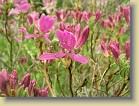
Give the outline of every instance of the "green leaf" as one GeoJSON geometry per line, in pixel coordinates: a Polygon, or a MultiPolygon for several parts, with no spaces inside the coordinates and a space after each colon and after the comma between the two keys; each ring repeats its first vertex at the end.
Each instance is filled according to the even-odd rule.
{"type": "Polygon", "coordinates": [[[29,34],[33,34],[34,32],[34,24],[32,24],[29,30],[29,34]]]}

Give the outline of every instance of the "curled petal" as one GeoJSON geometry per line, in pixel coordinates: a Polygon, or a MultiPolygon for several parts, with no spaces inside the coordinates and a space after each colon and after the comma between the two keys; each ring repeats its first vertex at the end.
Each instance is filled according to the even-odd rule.
{"type": "Polygon", "coordinates": [[[61,58],[65,56],[67,54],[63,53],[59,52],[61,53],[46,53],[42,54],[39,58],[39,60],[48,60],[52,59],[61,58]]]}
{"type": "Polygon", "coordinates": [[[76,40],[78,40],[80,35],[80,24],[78,24],[75,28],[75,36],[76,40]]]}
{"type": "Polygon", "coordinates": [[[77,54],[69,54],[70,57],[76,61],[77,61],[81,63],[86,64],[88,63],[88,61],[85,57],[76,55],[77,54]]]}
{"type": "Polygon", "coordinates": [[[102,40],[101,45],[101,47],[103,55],[107,57],[108,57],[108,53],[106,45],[102,40]]]}
{"type": "Polygon", "coordinates": [[[76,48],[78,49],[87,41],[90,29],[89,26],[86,26],[83,30],[76,44],[76,48]]]}
{"type": "Polygon", "coordinates": [[[27,34],[26,33],[25,38],[36,38],[40,36],[37,34],[27,34]]]}

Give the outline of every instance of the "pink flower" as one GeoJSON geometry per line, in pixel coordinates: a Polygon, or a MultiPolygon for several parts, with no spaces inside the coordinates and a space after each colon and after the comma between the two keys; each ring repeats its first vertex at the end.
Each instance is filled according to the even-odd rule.
{"type": "Polygon", "coordinates": [[[22,79],[20,86],[24,85],[24,89],[29,86],[30,82],[30,74],[28,72],[22,79]]]}
{"type": "Polygon", "coordinates": [[[96,16],[95,20],[95,24],[96,23],[100,20],[102,15],[102,11],[101,10],[97,10],[95,16],[96,16]]]}
{"type": "Polygon", "coordinates": [[[109,56],[106,45],[103,40],[101,43],[101,47],[103,55],[106,57],[108,57],[109,56]]]}
{"type": "Polygon", "coordinates": [[[123,34],[125,30],[124,26],[119,30],[118,34],[122,35],[123,34]]]}
{"type": "Polygon", "coordinates": [[[126,55],[126,58],[129,59],[130,57],[130,41],[127,41],[124,46],[125,51],[126,55]]]}
{"type": "Polygon", "coordinates": [[[91,16],[91,12],[90,11],[86,12],[88,11],[84,11],[82,17],[83,21],[84,19],[87,24],[88,22],[88,21],[91,16]]]}
{"type": "Polygon", "coordinates": [[[20,62],[22,65],[26,63],[27,60],[26,57],[21,57],[20,60],[20,62]]]}
{"type": "Polygon", "coordinates": [[[31,95],[32,95],[34,91],[34,87],[36,84],[36,80],[35,79],[31,81],[30,82],[30,83],[28,87],[28,91],[31,97],[31,95]]]}
{"type": "Polygon", "coordinates": [[[76,26],[72,24],[70,24],[64,25],[64,23],[60,23],[60,30],[64,31],[65,30],[69,31],[67,32],[72,32],[74,34],[76,41],[76,43],[75,48],[78,49],[87,41],[90,29],[89,26],[87,26],[84,28],[83,29],[81,33],[80,34],[81,27],[80,29],[80,24],[76,25],[76,26]]]}
{"type": "Polygon", "coordinates": [[[45,53],[39,57],[39,60],[47,60],[60,58],[64,57],[68,57],[68,56],[75,60],[76,61],[80,62],[84,64],[87,64],[88,62],[89,61],[85,58],[81,56],[76,55],[73,51],[74,48],[76,44],[76,40],[74,35],[72,35],[74,34],[65,30],[64,31],[58,30],[56,32],[58,36],[58,40],[59,38],[60,44],[61,46],[64,51],[63,52],[55,53],[45,53]]]}
{"type": "Polygon", "coordinates": [[[119,42],[114,41],[112,42],[113,41],[109,42],[108,47],[108,48],[112,53],[116,61],[117,61],[120,55],[119,42]]]}
{"type": "Polygon", "coordinates": [[[15,89],[16,87],[17,85],[18,87],[18,74],[16,70],[13,70],[10,75],[9,78],[9,82],[11,89],[15,89]]]}
{"type": "Polygon", "coordinates": [[[7,84],[9,80],[9,77],[7,71],[8,70],[2,69],[2,72],[0,72],[0,89],[2,92],[3,93],[7,95],[8,96],[9,95],[7,89],[7,84]]]}
{"type": "Polygon", "coordinates": [[[9,12],[9,15],[18,15],[20,12],[25,13],[33,6],[29,4],[28,1],[29,0],[14,0],[14,6],[16,7],[9,12]]]}
{"type": "Polygon", "coordinates": [[[111,20],[105,19],[103,20],[102,21],[101,25],[105,28],[112,28],[113,26],[113,24],[109,21],[111,20]]]}
{"type": "Polygon", "coordinates": [[[49,87],[47,85],[44,89],[39,92],[39,96],[42,97],[48,97],[49,89],[49,87]]]}
{"type": "Polygon", "coordinates": [[[33,24],[35,22],[39,20],[39,13],[35,11],[31,12],[29,15],[28,13],[28,18],[29,24],[33,24]]]}
{"type": "Polygon", "coordinates": [[[0,0],[0,3],[3,3],[4,1],[5,0],[0,0]]]}
{"type": "Polygon", "coordinates": [[[15,9],[20,11],[21,12],[25,13],[32,7],[30,6],[32,5],[28,4],[28,0],[21,0],[19,1],[20,0],[16,1],[14,5],[15,5],[15,9]]]}
{"type": "Polygon", "coordinates": [[[124,13],[125,19],[128,24],[130,24],[130,6],[128,6],[124,8],[124,13]]]}
{"type": "Polygon", "coordinates": [[[71,13],[73,18],[75,18],[73,19],[79,22],[81,21],[83,14],[81,11],[73,11],[71,13]]]}
{"type": "Polygon", "coordinates": [[[47,16],[44,14],[42,14],[40,18],[40,28],[41,32],[46,33],[51,29],[54,23],[54,18],[49,17],[51,16],[47,16]]]}
{"type": "Polygon", "coordinates": [[[66,12],[63,8],[61,11],[56,10],[56,15],[58,19],[62,21],[63,20],[67,20],[70,14],[70,12],[69,10],[66,14],[66,12]]]}
{"type": "MultiPolygon", "coordinates": [[[[54,18],[49,16],[47,16],[44,14],[42,14],[38,22],[39,22],[39,26],[37,22],[36,22],[35,26],[36,24],[36,29],[37,31],[36,32],[39,30],[41,35],[42,33],[43,37],[44,35],[45,40],[46,40],[50,43],[51,42],[49,38],[48,37],[49,34],[48,33],[50,29],[51,29],[54,24],[54,18]]],[[[35,33],[33,34],[27,34],[26,33],[25,38],[36,38],[40,36],[39,34],[35,34],[35,33]]]]}

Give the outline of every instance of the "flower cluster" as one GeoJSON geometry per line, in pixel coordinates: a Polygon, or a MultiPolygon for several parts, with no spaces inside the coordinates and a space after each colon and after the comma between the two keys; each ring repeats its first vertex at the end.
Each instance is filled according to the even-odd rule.
{"type": "Polygon", "coordinates": [[[29,97],[29,96],[40,97],[47,97],[49,92],[49,88],[47,85],[44,89],[40,90],[36,87],[35,88],[36,82],[36,80],[35,79],[31,80],[31,78],[30,73],[25,74],[23,77],[21,82],[19,82],[18,78],[18,74],[16,70],[13,70],[9,76],[6,70],[7,69],[2,69],[2,71],[0,73],[0,89],[2,93],[3,96],[23,96],[23,95],[25,91],[25,95],[29,97]],[[22,92],[22,94],[19,93],[22,92]]]}

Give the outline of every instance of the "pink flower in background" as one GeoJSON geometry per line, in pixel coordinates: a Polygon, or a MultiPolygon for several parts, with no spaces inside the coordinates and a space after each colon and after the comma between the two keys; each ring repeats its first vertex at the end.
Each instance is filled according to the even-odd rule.
{"type": "Polygon", "coordinates": [[[101,43],[101,47],[103,55],[106,57],[110,56],[109,55],[108,49],[111,53],[112,53],[116,61],[117,61],[120,55],[119,42],[115,41],[110,41],[108,44],[108,48],[107,48],[105,43],[102,41],[101,43]]]}
{"type": "Polygon", "coordinates": [[[101,23],[101,25],[105,28],[112,28],[113,26],[114,25],[110,22],[111,21],[107,19],[103,19],[101,23]]]}
{"type": "Polygon", "coordinates": [[[9,78],[9,82],[11,89],[15,89],[18,85],[18,74],[16,70],[13,70],[10,75],[9,78]]]}
{"type": "Polygon", "coordinates": [[[108,48],[112,53],[116,61],[117,61],[120,55],[119,42],[114,41],[110,41],[108,45],[108,48]]]}
{"type": "Polygon", "coordinates": [[[91,12],[90,11],[86,12],[88,11],[84,11],[82,17],[83,21],[84,19],[87,24],[88,22],[88,21],[91,16],[91,12]]]}
{"type": "Polygon", "coordinates": [[[102,15],[102,11],[101,10],[97,10],[95,16],[96,16],[95,20],[95,24],[96,23],[100,20],[102,15]]]}
{"type": "Polygon", "coordinates": [[[28,18],[29,24],[33,24],[33,23],[38,21],[39,19],[39,13],[35,11],[31,12],[29,15],[28,13],[28,18]]]}
{"type": "Polygon", "coordinates": [[[49,15],[52,10],[55,10],[56,4],[55,0],[43,0],[42,3],[43,1],[43,5],[42,10],[45,10],[49,15]]]}
{"type": "Polygon", "coordinates": [[[130,24],[130,6],[126,6],[124,9],[124,13],[125,19],[128,24],[130,24]]]}
{"type": "Polygon", "coordinates": [[[9,14],[10,15],[18,15],[20,12],[25,13],[33,6],[29,4],[28,1],[29,0],[14,0],[14,6],[15,8],[10,11],[9,14]]]}
{"type": "Polygon", "coordinates": [[[77,43],[74,35],[72,35],[74,34],[65,30],[64,31],[58,30],[56,32],[58,36],[58,38],[60,42],[60,44],[63,50],[63,52],[55,53],[45,53],[39,57],[39,60],[46,60],[55,59],[59,58],[68,57],[68,56],[76,61],[81,62],[79,63],[87,64],[88,62],[88,61],[85,57],[76,55],[73,51],[74,48],[76,44],[77,43]]]}
{"type": "Polygon", "coordinates": [[[9,77],[6,69],[2,69],[2,72],[0,72],[0,89],[2,92],[3,93],[7,95],[9,95],[7,89],[7,84],[9,80],[9,77]]]}
{"type": "Polygon", "coordinates": [[[29,73],[25,74],[25,75],[22,79],[20,86],[24,86],[24,89],[29,86],[30,82],[30,73],[29,73]]]}
{"type": "Polygon", "coordinates": [[[0,0],[0,3],[3,3],[4,1],[5,0],[0,0]]]}
{"type": "Polygon", "coordinates": [[[83,14],[82,12],[77,10],[78,11],[72,11],[71,14],[74,19],[75,20],[79,22],[81,21],[83,14]]]}
{"type": "Polygon", "coordinates": [[[125,51],[126,55],[126,58],[129,59],[130,57],[130,39],[128,42],[127,40],[124,46],[125,51]]]}
{"type": "MultiPolygon", "coordinates": [[[[49,16],[47,16],[44,14],[42,14],[39,20],[39,26],[38,23],[36,23],[37,25],[35,26],[38,26],[37,31],[41,31],[40,32],[40,35],[39,34],[27,34],[26,33],[25,38],[33,38],[40,37],[38,36],[43,35],[45,39],[46,40],[50,43],[51,42],[49,38],[48,37],[49,30],[51,29],[54,24],[54,18],[49,16]]],[[[33,19],[30,19],[30,23],[31,21],[33,19]]]]}
{"type": "Polygon", "coordinates": [[[48,86],[45,87],[45,88],[40,91],[39,92],[39,96],[44,97],[48,97],[48,95],[49,91],[50,91],[48,86]]]}
{"type": "Polygon", "coordinates": [[[103,55],[106,57],[108,57],[109,56],[106,45],[104,41],[101,42],[101,47],[103,55]]]}
{"type": "Polygon", "coordinates": [[[120,5],[120,11],[125,18],[126,21],[129,25],[130,23],[130,6],[124,6],[120,5]]]}
{"type": "Polygon", "coordinates": [[[118,34],[122,35],[125,31],[124,25],[119,31],[118,34]]]}
{"type": "Polygon", "coordinates": [[[21,57],[20,60],[20,62],[22,65],[26,63],[27,60],[26,57],[21,57]]]}
{"type": "Polygon", "coordinates": [[[31,81],[30,82],[30,83],[28,87],[28,91],[30,96],[33,94],[34,88],[36,84],[36,80],[35,79],[31,81]]]}
{"type": "Polygon", "coordinates": [[[66,12],[63,8],[62,10],[58,11],[60,10],[56,10],[56,15],[59,20],[64,21],[62,20],[67,20],[70,14],[70,11],[68,11],[66,12]]]}

